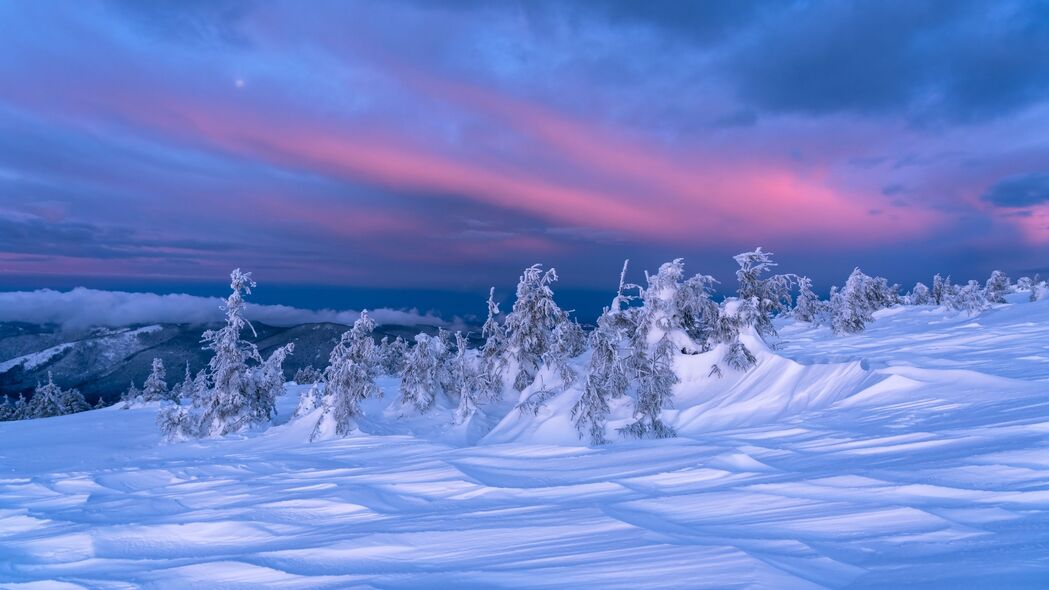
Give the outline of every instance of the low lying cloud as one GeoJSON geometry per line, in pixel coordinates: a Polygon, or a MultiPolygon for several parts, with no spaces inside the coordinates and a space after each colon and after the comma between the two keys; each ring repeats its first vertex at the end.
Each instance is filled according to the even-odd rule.
{"type": "MultiPolygon", "coordinates": [[[[32,291],[0,292],[0,321],[16,321],[40,324],[59,324],[71,329],[95,326],[116,327],[140,324],[171,323],[205,324],[222,321],[224,317],[223,306],[224,300],[216,297],[202,297],[183,294],[161,294],[98,290],[80,287],[67,291],[45,289],[32,291]]],[[[276,326],[289,326],[298,324],[327,322],[351,324],[360,316],[360,311],[327,309],[311,310],[281,305],[260,305],[248,303],[245,314],[249,320],[276,326]]],[[[414,309],[406,310],[379,308],[368,312],[378,324],[407,326],[443,326],[449,323],[430,313],[423,314],[414,309]]]]}

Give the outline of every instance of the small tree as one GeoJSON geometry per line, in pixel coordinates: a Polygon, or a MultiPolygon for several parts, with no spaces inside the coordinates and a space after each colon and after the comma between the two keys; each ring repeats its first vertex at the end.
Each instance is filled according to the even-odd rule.
{"type": "Polygon", "coordinates": [[[627,366],[619,351],[619,343],[621,336],[616,329],[610,310],[606,308],[590,337],[590,344],[592,351],[586,374],[586,380],[581,397],[573,407],[571,413],[579,437],[589,436],[590,444],[597,445],[607,443],[605,435],[607,418],[610,411],[609,401],[624,396],[628,387],[627,366]]]}
{"type": "Polygon", "coordinates": [[[793,312],[794,318],[799,321],[810,322],[814,322],[817,318],[818,309],[820,301],[817,295],[813,292],[811,280],[807,277],[798,277],[798,283],[799,291],[793,312]]]}
{"type": "Polygon", "coordinates": [[[152,362],[151,372],[144,383],[141,398],[144,402],[165,401],[172,399],[171,393],[166,382],[166,373],[164,365],[160,358],[154,358],[152,362]]]}
{"type": "Polygon", "coordinates": [[[398,336],[391,342],[387,336],[384,336],[380,343],[378,351],[380,362],[380,366],[383,373],[387,375],[399,375],[403,369],[408,349],[408,344],[404,339],[398,336]]]}
{"type": "Polygon", "coordinates": [[[338,436],[347,436],[357,427],[357,420],[361,414],[360,403],[369,398],[381,396],[381,391],[375,383],[379,370],[378,352],[372,336],[375,324],[364,310],[350,330],[344,333],[330,355],[329,365],[324,374],[325,390],[322,402],[324,410],[311,436],[311,441],[333,432],[338,436]]]}
{"type": "Polygon", "coordinates": [[[122,409],[129,409],[135,403],[141,399],[142,391],[135,385],[134,380],[131,380],[129,384],[129,388],[123,393],[120,400],[122,403],[122,409]]]}
{"type": "Polygon", "coordinates": [[[487,320],[482,328],[482,335],[486,340],[481,352],[478,387],[485,398],[492,399],[502,394],[504,386],[504,380],[503,375],[507,366],[505,355],[507,345],[504,327],[498,322],[497,317],[500,313],[498,305],[494,299],[494,287],[491,287],[487,302],[488,310],[487,320]]]}
{"type": "Polygon", "coordinates": [[[867,324],[872,320],[871,313],[874,305],[870,299],[871,290],[869,284],[871,279],[856,268],[849,277],[839,297],[832,301],[833,308],[832,329],[837,334],[850,334],[862,332],[867,324]]]}
{"type": "Polygon", "coordinates": [[[518,372],[514,380],[514,388],[520,392],[533,382],[542,364],[544,357],[553,347],[553,332],[556,326],[567,320],[567,315],[555,303],[550,285],[558,279],[555,269],[543,271],[541,265],[537,264],[526,269],[520,278],[512,311],[506,318],[507,350],[517,362],[518,372]]]}
{"type": "MultiPolygon", "coordinates": [[[[728,366],[733,369],[740,372],[745,372],[756,365],[756,358],[750,350],[741,342],[738,340],[730,344],[723,358],[723,362],[728,366]]],[[[720,368],[715,373],[720,377],[721,375],[720,368]]]]}
{"type": "Polygon", "coordinates": [[[442,369],[440,360],[444,356],[443,345],[440,338],[430,336],[422,333],[415,336],[416,346],[409,351],[401,381],[401,403],[406,406],[410,406],[422,414],[433,407],[437,394],[442,391],[442,369]]]}
{"type": "Polygon", "coordinates": [[[909,299],[910,304],[915,305],[928,305],[932,299],[929,289],[921,282],[917,282],[911,292],[909,299]]]}
{"type": "Polygon", "coordinates": [[[985,289],[986,298],[988,302],[997,304],[1006,303],[1005,296],[1010,292],[1010,281],[1009,277],[999,270],[994,270],[986,282],[985,289]]]}
{"type": "Polygon", "coordinates": [[[955,292],[948,302],[948,306],[952,309],[965,312],[970,315],[974,315],[986,309],[989,305],[988,299],[985,295],[984,290],[977,281],[971,280],[966,285],[955,292]]]}
{"type": "Polygon", "coordinates": [[[33,395],[25,406],[24,417],[29,418],[42,418],[65,415],[89,410],[90,408],[79,391],[75,389],[64,390],[54,383],[52,374],[49,370],[47,383],[42,385],[38,384],[33,395]]]}
{"type": "Polygon", "coordinates": [[[776,332],[772,323],[773,315],[789,309],[791,305],[790,287],[795,275],[773,275],[763,279],[764,275],[778,265],[771,260],[772,253],[762,251],[760,246],[755,251],[738,254],[734,258],[740,268],[735,272],[739,284],[738,295],[740,300],[753,300],[756,312],[754,324],[760,335],[775,335],[776,332]]]}
{"type": "Polygon", "coordinates": [[[452,367],[452,382],[459,398],[459,402],[455,415],[455,423],[464,424],[476,413],[479,403],[477,392],[478,378],[469,360],[467,340],[459,330],[455,333],[456,349],[456,355],[452,367]]]}
{"type": "Polygon", "coordinates": [[[638,383],[637,400],[634,413],[636,421],[632,424],[619,430],[622,434],[638,438],[667,438],[676,436],[675,430],[661,421],[662,409],[672,407],[673,387],[678,381],[673,365],[674,348],[668,334],[664,333],[656,346],[653,354],[646,359],[641,359],[637,368],[638,383]]]}
{"type": "Polygon", "coordinates": [[[297,370],[292,380],[298,385],[312,385],[322,381],[323,379],[323,373],[310,364],[309,366],[303,367],[297,370]]]}

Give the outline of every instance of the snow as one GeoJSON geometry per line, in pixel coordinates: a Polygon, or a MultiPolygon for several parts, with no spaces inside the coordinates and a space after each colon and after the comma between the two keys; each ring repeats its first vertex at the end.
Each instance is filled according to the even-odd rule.
{"type": "Polygon", "coordinates": [[[440,398],[432,415],[396,415],[397,380],[378,379],[385,398],[365,402],[360,434],[308,443],[315,419],[289,420],[305,386],[289,385],[280,400],[277,426],[243,435],[164,446],[154,423],[156,407],[99,410],[40,420],[0,423],[0,588],[411,588],[420,587],[817,589],[822,588],[1045,588],[1049,572],[1049,300],[1030,303],[1011,298],[974,317],[925,305],[878,312],[862,334],[839,337],[804,323],[776,321],[780,336],[771,348],[744,334],[759,363],[752,371],[707,377],[721,351],[676,356],[675,407],[663,413],[680,438],[654,441],[620,441],[614,430],[631,419],[630,400],[615,400],[609,420],[610,445],[590,449],[579,442],[565,413],[579,396],[581,383],[549,400],[536,416],[511,408],[517,396],[494,408],[483,406],[469,429],[451,423],[456,404],[440,398]]]}

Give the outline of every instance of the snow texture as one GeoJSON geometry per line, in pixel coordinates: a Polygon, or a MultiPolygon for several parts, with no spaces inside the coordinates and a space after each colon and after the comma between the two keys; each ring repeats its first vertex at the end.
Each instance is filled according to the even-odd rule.
{"type": "MultiPolygon", "coordinates": [[[[397,404],[398,378],[377,377],[385,396],[365,399],[357,431],[344,438],[308,442],[316,420],[290,420],[301,393],[312,387],[289,384],[278,402],[277,426],[223,437],[164,445],[155,424],[156,407],[110,408],[44,419],[0,423],[0,588],[661,588],[817,589],[822,588],[1046,588],[1049,576],[1049,301],[1027,302],[1023,292],[976,314],[928,305],[898,306],[874,312],[863,333],[835,336],[830,326],[777,319],[771,347],[746,328],[738,339],[756,358],[753,369],[710,375],[730,344],[674,357],[673,405],[661,417],[679,438],[626,441],[615,430],[635,420],[628,396],[608,399],[607,445],[589,447],[578,438],[570,413],[585,388],[584,378],[554,394],[534,413],[482,404],[468,424],[454,425],[455,406],[439,397],[429,413],[400,417],[386,411],[397,404]]],[[[583,375],[590,354],[573,360],[583,375]]]]}

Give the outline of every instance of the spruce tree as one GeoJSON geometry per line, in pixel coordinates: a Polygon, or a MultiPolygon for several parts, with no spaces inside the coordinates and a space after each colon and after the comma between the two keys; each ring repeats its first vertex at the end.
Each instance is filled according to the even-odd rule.
{"type": "Polygon", "coordinates": [[[330,355],[329,365],[324,374],[325,389],[321,404],[324,409],[311,436],[313,440],[332,433],[338,436],[347,436],[357,427],[357,420],[361,414],[360,404],[368,398],[381,396],[381,391],[375,383],[379,370],[378,351],[372,336],[376,324],[365,310],[355,322],[351,330],[344,333],[330,355]]]}
{"type": "Polygon", "coordinates": [[[625,361],[619,350],[621,335],[616,328],[610,309],[606,308],[590,337],[591,356],[587,368],[586,379],[581,397],[573,407],[571,413],[579,438],[588,437],[591,444],[598,445],[607,442],[605,434],[607,418],[610,410],[609,401],[624,396],[628,386],[627,369],[625,361]]]}
{"type": "Polygon", "coordinates": [[[810,322],[814,322],[817,318],[819,299],[812,289],[812,281],[807,277],[798,277],[798,283],[799,291],[793,312],[794,318],[799,321],[810,322]]]}
{"type": "Polygon", "coordinates": [[[144,383],[141,395],[141,399],[146,402],[171,400],[171,396],[166,381],[166,372],[161,358],[154,358],[151,367],[151,372],[144,383]]]}
{"type": "Polygon", "coordinates": [[[567,314],[555,304],[550,285],[558,279],[555,269],[543,270],[541,265],[537,264],[526,269],[520,278],[516,292],[516,299],[511,312],[506,318],[507,348],[518,368],[513,384],[516,390],[521,391],[533,382],[543,362],[544,357],[553,347],[553,331],[558,324],[567,321],[567,314]]]}

